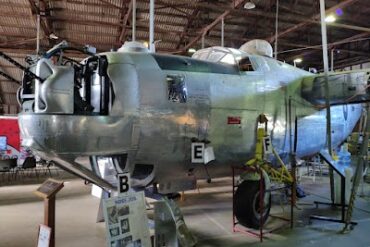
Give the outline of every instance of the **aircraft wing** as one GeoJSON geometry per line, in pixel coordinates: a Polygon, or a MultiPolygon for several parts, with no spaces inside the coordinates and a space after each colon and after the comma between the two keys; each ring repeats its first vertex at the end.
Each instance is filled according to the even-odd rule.
{"type": "MultiPolygon", "coordinates": [[[[350,71],[334,73],[330,73],[328,77],[329,95],[330,105],[337,105],[355,103],[370,102],[370,88],[369,90],[370,82],[370,70],[361,70],[359,71],[350,71]]],[[[326,94],[325,87],[325,75],[320,74],[303,78],[301,86],[301,94],[304,99],[317,106],[325,106],[325,98],[326,94]]]]}

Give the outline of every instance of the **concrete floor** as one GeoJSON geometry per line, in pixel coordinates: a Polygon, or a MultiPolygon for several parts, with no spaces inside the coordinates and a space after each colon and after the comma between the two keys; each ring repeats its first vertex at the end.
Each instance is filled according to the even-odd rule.
{"type": "MultiPolygon", "coordinates": [[[[327,179],[316,178],[315,184],[310,179],[304,182],[305,191],[312,194],[299,201],[300,210],[295,210],[295,226],[293,230],[287,227],[276,233],[268,235],[261,245],[257,238],[238,233],[232,233],[231,178],[226,178],[216,179],[209,185],[204,182],[200,182],[200,193],[193,191],[186,192],[184,201],[179,203],[189,228],[196,236],[198,240],[198,246],[323,246],[349,246],[370,247],[370,197],[358,198],[353,218],[360,223],[354,230],[347,234],[338,234],[342,228],[342,224],[314,221],[312,225],[308,225],[308,215],[317,214],[340,216],[340,210],[334,210],[327,206],[320,206],[318,210],[311,204],[315,200],[323,200],[329,196],[328,191],[327,179]]],[[[99,200],[90,195],[90,186],[84,185],[83,181],[75,179],[65,181],[65,187],[58,195],[57,201],[56,228],[56,246],[61,247],[105,246],[105,223],[95,223],[99,200]]],[[[19,247],[36,246],[38,226],[43,220],[43,202],[32,193],[39,185],[33,184],[31,185],[16,185],[0,187],[0,247],[19,247]]],[[[281,212],[282,207],[278,205],[271,209],[273,213],[281,212]]],[[[370,195],[370,185],[365,185],[365,195],[370,195]]],[[[269,225],[279,224],[280,221],[269,220],[269,225]]],[[[285,206],[285,214],[289,212],[285,206]]]]}

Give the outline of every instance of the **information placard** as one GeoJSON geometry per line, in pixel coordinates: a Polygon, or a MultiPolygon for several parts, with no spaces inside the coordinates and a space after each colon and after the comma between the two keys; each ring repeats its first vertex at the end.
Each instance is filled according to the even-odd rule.
{"type": "Polygon", "coordinates": [[[142,247],[151,246],[148,224],[148,220],[146,212],[144,192],[128,192],[124,194],[120,194],[116,197],[105,199],[103,202],[104,212],[104,216],[106,224],[107,246],[112,247],[123,247],[127,246],[134,247],[142,247]]]}
{"type": "Polygon", "coordinates": [[[56,194],[59,190],[63,188],[63,186],[64,186],[62,181],[58,181],[50,178],[44,182],[34,193],[42,198],[48,198],[56,194]]]}
{"type": "Polygon", "coordinates": [[[49,247],[50,243],[51,232],[52,230],[51,228],[45,225],[41,224],[39,227],[38,242],[37,247],[49,247]]]}

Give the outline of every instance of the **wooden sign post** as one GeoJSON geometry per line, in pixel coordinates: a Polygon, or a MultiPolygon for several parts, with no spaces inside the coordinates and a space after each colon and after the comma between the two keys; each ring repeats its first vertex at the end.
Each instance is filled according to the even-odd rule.
{"type": "Polygon", "coordinates": [[[59,181],[52,179],[48,179],[35,191],[34,192],[36,195],[44,199],[44,225],[45,225],[51,228],[50,243],[49,247],[54,247],[55,245],[55,197],[58,191],[59,192],[64,186],[63,181],[59,181]]]}

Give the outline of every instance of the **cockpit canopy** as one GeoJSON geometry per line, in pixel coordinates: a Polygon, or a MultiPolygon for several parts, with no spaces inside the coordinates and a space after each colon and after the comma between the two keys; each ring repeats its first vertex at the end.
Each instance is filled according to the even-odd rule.
{"type": "Polygon", "coordinates": [[[237,49],[215,46],[216,47],[211,47],[199,50],[193,54],[192,58],[217,63],[225,64],[234,65],[238,67],[240,71],[253,71],[257,70],[257,64],[253,63],[250,58],[249,54],[243,51],[237,49]]]}

